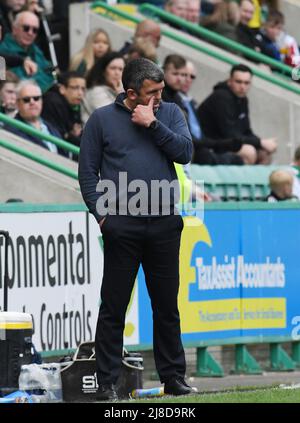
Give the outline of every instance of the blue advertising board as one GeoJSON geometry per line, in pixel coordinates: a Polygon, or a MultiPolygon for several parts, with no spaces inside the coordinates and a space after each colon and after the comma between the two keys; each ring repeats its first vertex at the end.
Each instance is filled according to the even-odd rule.
{"type": "MultiPolygon", "coordinates": [[[[206,210],[203,224],[197,217],[184,216],[185,225],[182,235],[180,258],[180,280],[179,305],[183,341],[187,343],[216,339],[220,340],[229,338],[282,336],[290,338],[293,329],[292,321],[295,316],[300,316],[300,260],[298,251],[300,244],[300,209],[262,209],[239,209],[229,210],[206,210]]],[[[148,345],[152,343],[152,314],[144,279],[144,272],[140,269],[138,277],[139,290],[139,344],[148,345]]]]}

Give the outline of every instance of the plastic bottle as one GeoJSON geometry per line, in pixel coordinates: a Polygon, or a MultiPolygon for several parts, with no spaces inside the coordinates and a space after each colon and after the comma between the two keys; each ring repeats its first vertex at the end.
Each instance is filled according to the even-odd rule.
{"type": "Polygon", "coordinates": [[[22,365],[19,377],[19,389],[28,393],[31,397],[36,396],[32,402],[62,402],[62,390],[60,370],[60,363],[45,363],[43,364],[36,364],[22,365]],[[42,401],[38,401],[39,398],[42,401]]]}
{"type": "Polygon", "coordinates": [[[50,402],[49,400],[49,396],[47,394],[43,394],[41,395],[30,395],[28,402],[33,403],[46,403],[50,402]]]}
{"type": "Polygon", "coordinates": [[[164,388],[162,387],[154,387],[156,388],[142,389],[136,389],[132,391],[132,398],[138,398],[152,396],[150,397],[163,396],[164,394],[164,388]]]}

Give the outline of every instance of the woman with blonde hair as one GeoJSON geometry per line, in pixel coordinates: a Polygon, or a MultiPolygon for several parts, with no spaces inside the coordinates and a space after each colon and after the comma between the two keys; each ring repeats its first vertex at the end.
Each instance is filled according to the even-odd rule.
{"type": "Polygon", "coordinates": [[[95,63],[99,59],[111,51],[111,42],[109,36],[105,30],[101,29],[97,29],[89,34],[86,40],[84,47],[76,54],[75,54],[71,60],[70,67],[70,71],[75,71],[79,73],[83,76],[85,76],[95,63]]]}

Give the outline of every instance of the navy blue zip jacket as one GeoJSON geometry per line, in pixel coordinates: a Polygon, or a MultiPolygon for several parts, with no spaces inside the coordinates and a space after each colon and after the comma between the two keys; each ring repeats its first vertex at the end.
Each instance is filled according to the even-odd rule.
{"type": "MultiPolygon", "coordinates": [[[[93,112],[86,124],[81,138],[79,162],[79,182],[83,198],[89,210],[99,222],[105,214],[99,208],[98,200],[102,194],[104,199],[105,192],[99,192],[103,180],[110,180],[116,185],[116,209],[118,214],[120,197],[124,195],[120,182],[119,176],[120,172],[126,172],[126,193],[129,201],[138,191],[128,193],[128,185],[135,180],[143,180],[150,193],[151,181],[160,181],[165,180],[170,182],[178,180],[173,162],[184,164],[190,162],[192,155],[192,140],[184,117],[178,106],[172,103],[162,102],[156,114],[158,122],[156,128],[147,128],[136,124],[131,121],[131,111],[126,108],[123,102],[127,94],[123,93],[117,96],[115,103],[102,107],[93,112]],[[98,185],[100,178],[102,182],[98,185]]],[[[176,201],[171,194],[170,203],[171,214],[176,201]]]]}

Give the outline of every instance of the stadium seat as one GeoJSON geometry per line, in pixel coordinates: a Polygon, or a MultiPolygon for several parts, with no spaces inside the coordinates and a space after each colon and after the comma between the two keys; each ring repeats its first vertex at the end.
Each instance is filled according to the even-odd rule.
{"type": "Polygon", "coordinates": [[[217,195],[224,201],[255,201],[264,200],[269,192],[268,179],[271,172],[276,169],[281,168],[288,168],[288,166],[276,165],[262,166],[264,165],[246,166],[232,166],[220,165],[216,166],[202,165],[197,165],[193,164],[191,167],[191,175],[193,180],[204,181],[204,184],[206,191],[217,195]]]}

